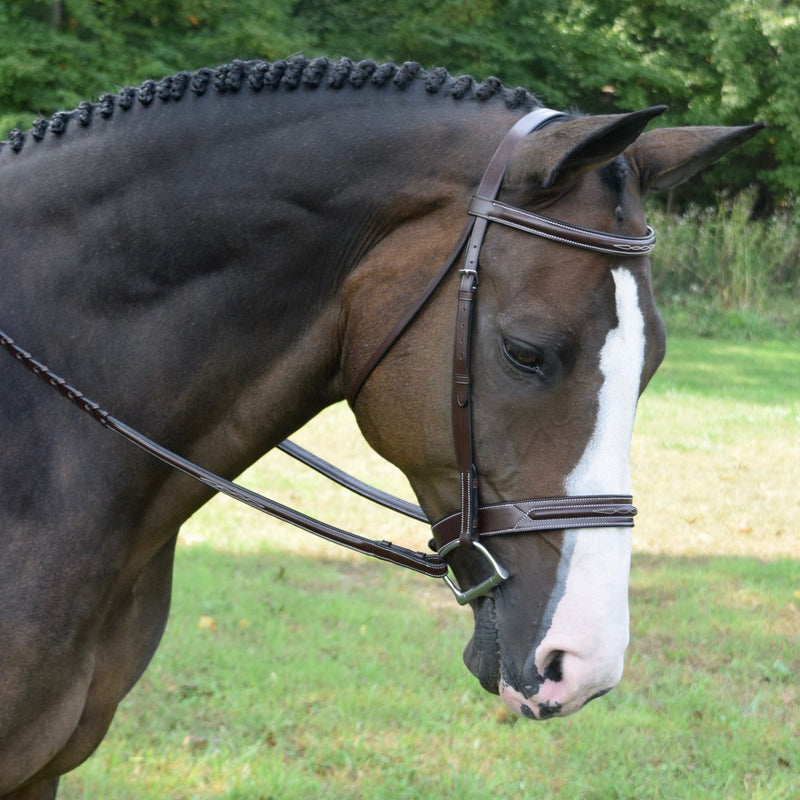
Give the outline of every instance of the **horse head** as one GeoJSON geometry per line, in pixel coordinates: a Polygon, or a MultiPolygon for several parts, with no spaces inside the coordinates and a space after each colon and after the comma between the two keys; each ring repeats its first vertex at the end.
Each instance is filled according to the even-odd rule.
{"type": "MultiPolygon", "coordinates": [[[[638,398],[659,366],[665,351],[665,330],[654,300],[646,250],[621,257],[553,238],[526,235],[514,226],[489,224],[480,250],[476,310],[471,326],[471,428],[479,502],[522,508],[519,498],[555,498],[630,494],[629,448],[638,398]]],[[[574,527],[492,536],[480,550],[468,544],[450,550],[448,559],[460,587],[475,586],[486,580],[488,554],[509,577],[471,601],[476,629],[464,653],[466,665],[488,691],[499,693],[512,711],[537,720],[571,713],[613,688],[621,678],[629,635],[627,591],[632,538],[628,527],[595,527],[576,522],[574,527]]],[[[509,156],[498,200],[514,210],[640,242],[648,231],[641,198],[649,191],[663,191],[684,180],[754,134],[761,126],[734,128],[669,128],[643,132],[648,122],[665,109],[661,107],[621,115],[557,118],[520,141],[509,156]]],[[[369,443],[406,473],[430,520],[442,520],[459,508],[460,477],[450,423],[453,338],[458,276],[452,274],[373,371],[353,407],[369,443]]],[[[443,210],[418,223],[403,258],[423,261],[447,239],[443,210]]],[[[386,305],[378,315],[362,311],[362,324],[385,328],[386,305]]]]}

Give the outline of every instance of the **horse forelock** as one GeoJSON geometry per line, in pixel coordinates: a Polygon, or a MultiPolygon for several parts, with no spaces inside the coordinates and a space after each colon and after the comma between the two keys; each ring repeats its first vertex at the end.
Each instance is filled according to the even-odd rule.
{"type": "Polygon", "coordinates": [[[97,102],[84,101],[74,110],[56,112],[50,119],[38,118],[28,133],[15,129],[9,132],[7,141],[0,143],[0,152],[5,146],[14,152],[20,152],[28,138],[41,143],[48,135],[61,136],[72,121],[88,128],[96,116],[108,119],[119,109],[125,112],[137,103],[147,106],[158,100],[162,102],[179,102],[188,91],[197,96],[208,94],[237,94],[243,91],[259,92],[326,88],[336,90],[365,88],[405,90],[416,84],[422,84],[427,94],[437,94],[458,100],[471,99],[483,102],[498,97],[510,109],[530,110],[541,105],[534,95],[524,88],[509,89],[499,79],[491,77],[479,82],[469,75],[451,76],[445,68],[424,69],[416,62],[378,64],[372,60],[354,61],[348,58],[333,60],[323,57],[310,59],[297,55],[288,59],[271,62],[261,61],[237,61],[214,68],[203,68],[193,72],[182,72],[156,80],[146,80],[137,88],[125,87],[117,94],[108,93],[101,95],[97,102]]]}

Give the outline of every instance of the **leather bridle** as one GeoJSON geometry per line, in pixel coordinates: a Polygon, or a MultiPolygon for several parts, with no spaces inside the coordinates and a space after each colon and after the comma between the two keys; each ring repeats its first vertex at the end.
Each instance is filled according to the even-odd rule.
{"type": "MultiPolygon", "coordinates": [[[[227,480],[170,451],[119,420],[17,345],[12,338],[0,330],[0,344],[20,363],[105,427],[157,458],[217,491],[337,544],[448,582],[460,605],[487,594],[509,575],[480,541],[490,536],[591,527],[631,527],[636,510],[627,495],[544,498],[479,506],[478,477],[473,458],[471,404],[470,343],[480,252],[488,223],[494,222],[561,243],[618,257],[642,256],[652,251],[656,239],[650,227],[644,236],[622,236],[574,226],[499,202],[497,196],[509,158],[518,142],[530,133],[564,114],[548,109],[538,109],[521,118],[506,135],[489,164],[468,212],[469,219],[447,260],[409,310],[384,339],[356,378],[347,398],[352,407],[364,383],[451,270],[466,246],[465,265],[460,271],[452,385],[452,425],[460,481],[461,509],[432,526],[438,553],[424,554],[384,541],[375,541],[340,529],[314,519],[227,480]],[[479,552],[489,565],[491,575],[473,588],[462,591],[448,575],[447,555],[459,546],[479,552]]],[[[419,520],[428,521],[420,507],[376,490],[288,441],[279,448],[327,476],[367,498],[419,520]]]]}
{"type": "Polygon", "coordinates": [[[650,253],[655,245],[655,235],[650,227],[644,236],[618,235],[572,225],[500,202],[496,199],[510,157],[518,143],[526,136],[565,114],[541,107],[521,118],[506,135],[489,164],[469,208],[469,218],[448,259],[417,301],[384,340],[358,375],[348,398],[352,407],[368,377],[422,308],[466,247],[465,262],[460,274],[452,375],[452,427],[460,484],[460,511],[432,525],[435,545],[440,556],[444,557],[458,547],[470,548],[480,553],[490,568],[490,577],[464,592],[448,577],[444,577],[461,605],[488,593],[509,576],[480,541],[490,536],[591,527],[632,527],[636,510],[629,495],[600,495],[535,499],[480,506],[478,494],[478,475],[473,456],[470,347],[481,247],[490,221],[570,246],[619,257],[639,257],[650,253]]]}

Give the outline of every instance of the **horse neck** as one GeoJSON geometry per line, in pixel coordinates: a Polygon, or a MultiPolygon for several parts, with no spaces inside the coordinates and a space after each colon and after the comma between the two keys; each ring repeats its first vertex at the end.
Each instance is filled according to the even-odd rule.
{"type": "MultiPolygon", "coordinates": [[[[21,157],[17,175],[7,167],[6,182],[18,202],[0,208],[19,238],[5,244],[23,299],[44,324],[30,331],[29,349],[41,344],[52,367],[68,370],[67,378],[133,425],[146,423],[171,446],[226,472],[236,472],[324,407],[341,398],[342,286],[371,248],[401,223],[427,215],[456,199],[461,204],[505,125],[508,114],[503,108],[479,109],[477,104],[395,95],[391,102],[376,91],[370,95],[357,93],[224,97],[218,96],[120,113],[88,130],[68,131],[57,146],[33,145],[28,169],[21,157]],[[43,189],[54,182],[70,190],[60,195],[43,189]],[[481,125],[464,126],[464,117],[482,120],[481,125]]],[[[26,317],[18,303],[14,319],[26,317]]]]}

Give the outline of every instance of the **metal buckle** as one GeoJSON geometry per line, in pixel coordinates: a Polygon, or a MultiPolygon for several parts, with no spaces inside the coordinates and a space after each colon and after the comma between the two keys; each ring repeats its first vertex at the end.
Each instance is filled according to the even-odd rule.
{"type": "MultiPolygon", "coordinates": [[[[458,604],[464,605],[475,599],[489,594],[495,586],[508,579],[509,574],[494,558],[480,542],[476,541],[472,543],[472,547],[482,554],[490,566],[492,573],[487,579],[472,588],[462,592],[455,582],[447,575],[442,578],[453,593],[458,604]]],[[[443,557],[459,546],[461,540],[455,539],[442,547],[438,552],[439,556],[443,557]]]]}

